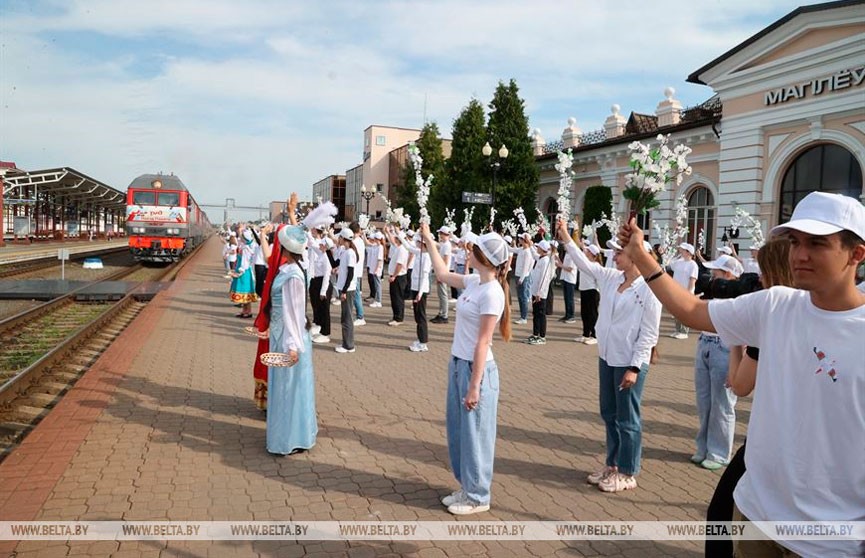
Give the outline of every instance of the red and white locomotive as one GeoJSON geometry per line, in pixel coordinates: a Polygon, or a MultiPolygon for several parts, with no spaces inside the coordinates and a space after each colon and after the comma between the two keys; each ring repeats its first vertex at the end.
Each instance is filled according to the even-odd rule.
{"type": "Polygon", "coordinates": [[[134,179],[128,188],[127,195],[126,227],[131,251],[136,260],[155,262],[175,262],[206,239],[211,227],[206,215],[201,209],[180,179],[176,175],[146,174],[134,179]]]}

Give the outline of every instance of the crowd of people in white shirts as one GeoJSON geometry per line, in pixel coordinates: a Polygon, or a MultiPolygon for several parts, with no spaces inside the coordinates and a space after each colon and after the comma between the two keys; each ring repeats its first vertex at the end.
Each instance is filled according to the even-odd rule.
{"type": "MultiPolygon", "coordinates": [[[[411,300],[417,339],[407,348],[413,352],[428,352],[428,323],[449,324],[451,303],[457,303],[457,331],[469,298],[460,294],[492,280],[501,288],[480,313],[496,316],[490,323],[471,327],[484,341],[497,323],[510,338],[510,285],[516,291],[519,314],[512,323],[525,325],[532,310],[532,334],[523,341],[533,346],[546,344],[547,320],[557,270],[564,303],[563,323],[576,324],[575,292],[579,291],[582,333],[575,341],[598,346],[600,415],[606,426],[607,453],[604,466],[586,479],[605,493],[636,489],[641,457],[641,397],[660,331],[662,305],[675,317],[674,339],[686,339],[691,326],[701,331],[695,358],[695,395],[700,422],[692,462],[711,471],[727,466],[733,454],[736,390],[732,384],[731,352],[741,346],[760,347],[764,356],[739,378],[750,377],[750,389],[757,386],[749,434],[762,445],[744,455],[747,472],[735,488],[735,517],[765,520],[790,519],[824,519],[865,520],[865,406],[860,394],[865,393],[865,299],[852,283],[856,268],[865,258],[865,209],[830,194],[812,194],[801,204],[790,223],[775,228],[788,239],[792,274],[806,276],[801,291],[779,286],[746,296],[713,296],[743,283],[743,276],[761,274],[756,257],[742,260],[727,246],[709,262],[689,243],[682,243],[670,268],[659,267],[657,254],[632,222],[604,246],[583,241],[560,221],[553,239],[520,234],[516,239],[494,233],[457,235],[445,226],[433,233],[425,224],[413,233],[389,225],[373,232],[361,231],[356,222],[335,232],[326,227],[310,230],[301,266],[306,270],[313,313],[312,343],[331,343],[330,304],[339,304],[342,340],[334,349],[339,353],[355,353],[354,328],[366,325],[364,307],[381,308],[383,285],[387,279],[391,307],[390,328],[404,324],[406,303],[411,300]],[[843,394],[809,393],[803,378],[774,377],[781,372],[806,368],[807,357],[817,357],[817,372],[834,385],[840,373],[848,383],[843,394]],[[806,429],[792,401],[817,407],[829,415],[846,408],[849,429],[842,433],[828,426],[829,416],[808,416],[806,429]],[[831,244],[836,251],[836,268],[822,270],[807,262],[797,267],[796,258],[810,258],[831,244]],[[809,438],[778,436],[779,420],[787,420],[809,438]],[[814,445],[807,458],[784,459],[802,442],[814,445]],[[808,274],[833,282],[835,299],[821,294],[823,287],[808,274]],[[436,292],[437,315],[427,320],[427,297],[436,292]],[[824,240],[843,231],[853,234],[852,239],[824,240]],[[366,276],[370,296],[362,297],[362,277],[366,276]],[[835,463],[846,478],[828,473],[835,463]],[[823,323],[825,331],[815,331],[812,323],[823,323]],[[840,254],[846,248],[851,254],[845,263],[840,254]],[[496,300],[505,296],[504,310],[496,300]]],[[[461,489],[441,499],[452,513],[475,513],[489,509],[493,449],[484,445],[471,451],[452,446],[462,436],[495,440],[495,408],[468,432],[459,412],[477,411],[478,399],[471,394],[483,381],[495,382],[495,401],[498,397],[498,370],[489,351],[486,365],[472,365],[473,349],[483,344],[455,337],[448,400],[448,435],[452,464],[461,489]],[[482,478],[460,477],[467,460],[482,478]]],[[[785,543],[781,547],[807,554],[821,545],[785,543]]]]}

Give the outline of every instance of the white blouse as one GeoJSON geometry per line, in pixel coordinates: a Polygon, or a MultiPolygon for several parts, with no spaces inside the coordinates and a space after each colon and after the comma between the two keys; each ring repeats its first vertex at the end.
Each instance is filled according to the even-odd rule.
{"type": "MultiPolygon", "coordinates": [[[[291,277],[282,284],[282,315],[284,324],[283,341],[287,352],[293,350],[299,353],[304,352],[305,347],[303,333],[306,324],[305,307],[305,285],[301,277],[291,277]]],[[[291,266],[297,266],[296,263],[282,264],[279,269],[280,273],[289,273],[291,266]]]]}
{"type": "Polygon", "coordinates": [[[600,297],[598,320],[596,327],[599,355],[609,366],[618,367],[633,366],[639,368],[650,364],[651,350],[658,341],[662,305],[652,292],[641,275],[623,292],[619,294],[618,289],[625,279],[623,272],[616,269],[609,269],[589,260],[575,244],[571,242],[566,245],[567,253],[573,258],[579,270],[592,276],[597,281],[600,297]]]}

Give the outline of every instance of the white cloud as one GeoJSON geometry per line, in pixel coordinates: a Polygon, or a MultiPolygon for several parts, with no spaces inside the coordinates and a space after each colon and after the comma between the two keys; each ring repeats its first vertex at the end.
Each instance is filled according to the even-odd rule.
{"type": "Polygon", "coordinates": [[[464,2],[290,3],[267,0],[248,2],[189,0],[140,3],[100,1],[40,6],[39,13],[7,13],[0,24],[4,37],[0,83],[2,157],[32,168],[65,164],[121,187],[139,173],[174,169],[194,190],[200,183],[204,197],[230,198],[238,187],[256,202],[281,198],[292,188],[308,194],[314,181],[359,163],[363,128],[372,123],[420,127],[426,99],[428,115],[446,134],[460,110],[474,94],[486,105],[498,79],[517,78],[533,127],[541,127],[548,141],[556,138],[572,115],[585,132],[600,126],[613,101],[628,110],[652,111],[666,85],[676,85],[686,104],[709,97],[709,89],[682,85],[686,75],[797,5],[790,1],[658,2],[464,2]],[[150,37],[163,65],[146,77],[136,70],[144,54],[128,47],[150,37]],[[126,47],[97,55],[68,44],[70,32],[126,47]]]}

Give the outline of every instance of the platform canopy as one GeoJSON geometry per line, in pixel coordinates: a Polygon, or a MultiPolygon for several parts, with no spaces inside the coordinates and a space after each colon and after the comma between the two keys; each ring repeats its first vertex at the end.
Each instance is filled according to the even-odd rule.
{"type": "Polygon", "coordinates": [[[28,171],[16,169],[8,172],[3,179],[3,197],[6,203],[10,205],[35,202],[36,193],[47,194],[60,198],[65,202],[76,202],[98,206],[108,210],[125,210],[126,200],[125,193],[105,184],[69,167],[28,171]],[[24,198],[26,192],[34,198],[24,198]]]}

